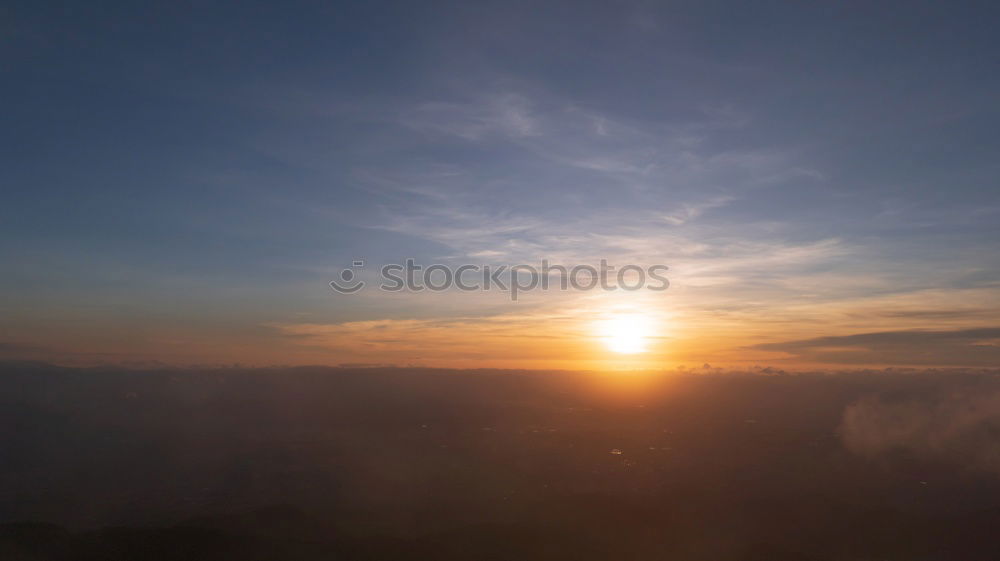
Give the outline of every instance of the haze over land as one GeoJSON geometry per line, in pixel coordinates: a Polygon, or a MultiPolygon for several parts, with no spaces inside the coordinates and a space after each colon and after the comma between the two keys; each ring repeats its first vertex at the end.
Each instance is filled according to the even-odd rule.
{"type": "Polygon", "coordinates": [[[26,523],[0,525],[0,555],[35,554],[44,559],[692,559],[781,561],[851,559],[994,560],[1000,519],[1000,451],[995,436],[1000,427],[1000,372],[865,372],[793,375],[712,371],[606,375],[558,372],[355,369],[78,370],[6,364],[0,373],[0,443],[6,454],[0,470],[0,521],[46,520],[74,531],[26,523]]]}

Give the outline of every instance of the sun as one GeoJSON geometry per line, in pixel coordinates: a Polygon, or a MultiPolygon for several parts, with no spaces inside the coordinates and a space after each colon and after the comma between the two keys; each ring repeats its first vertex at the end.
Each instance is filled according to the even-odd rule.
{"type": "Polygon", "coordinates": [[[624,354],[634,354],[646,352],[648,341],[652,331],[651,322],[648,317],[640,314],[620,314],[601,321],[598,327],[599,335],[608,349],[614,352],[624,354]]]}

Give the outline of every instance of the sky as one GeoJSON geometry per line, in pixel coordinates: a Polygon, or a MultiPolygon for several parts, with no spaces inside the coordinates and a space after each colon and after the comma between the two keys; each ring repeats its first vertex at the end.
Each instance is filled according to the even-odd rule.
{"type": "Polygon", "coordinates": [[[4,110],[0,117],[0,260],[0,358],[75,364],[379,364],[499,368],[619,369],[714,365],[838,368],[906,366],[995,366],[1000,363],[1000,190],[997,8],[987,3],[863,2],[712,2],[8,3],[0,20],[4,110]],[[367,264],[357,275],[371,282],[378,265],[411,259],[424,264],[610,263],[669,266],[666,291],[533,291],[514,302],[500,290],[336,294],[328,283],[359,258],[367,264]],[[606,331],[638,326],[642,352],[616,353],[606,331]]]}

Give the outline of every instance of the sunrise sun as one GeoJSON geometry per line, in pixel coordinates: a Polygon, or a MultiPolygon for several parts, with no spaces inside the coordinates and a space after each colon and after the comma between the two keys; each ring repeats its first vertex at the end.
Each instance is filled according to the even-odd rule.
{"type": "Polygon", "coordinates": [[[640,314],[622,314],[611,317],[600,322],[598,329],[600,337],[610,351],[623,354],[633,354],[645,352],[647,348],[647,340],[651,335],[652,327],[650,319],[640,314]]]}

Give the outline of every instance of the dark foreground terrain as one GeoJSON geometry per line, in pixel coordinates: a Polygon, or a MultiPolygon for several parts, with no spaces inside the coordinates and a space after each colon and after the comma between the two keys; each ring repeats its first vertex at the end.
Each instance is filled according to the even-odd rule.
{"type": "Polygon", "coordinates": [[[130,371],[10,364],[0,367],[0,555],[3,560],[507,559],[516,560],[658,559],[677,560],[1000,560],[1000,374],[987,372],[863,372],[832,374],[725,373],[712,370],[651,376],[400,369],[241,369],[130,371]]]}

